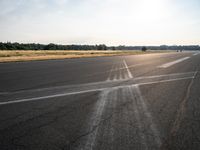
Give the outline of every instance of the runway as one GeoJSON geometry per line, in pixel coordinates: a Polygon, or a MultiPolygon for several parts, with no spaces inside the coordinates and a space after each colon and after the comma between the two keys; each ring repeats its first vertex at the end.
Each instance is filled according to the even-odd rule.
{"type": "Polygon", "coordinates": [[[200,52],[187,52],[175,53],[165,53],[137,55],[89,58],[40,61],[9,63],[0,63],[0,149],[5,150],[20,149],[44,150],[48,149],[97,150],[125,150],[129,149],[144,150],[155,150],[159,149],[170,150],[176,150],[200,149],[200,94],[199,90],[200,80],[200,52]]]}

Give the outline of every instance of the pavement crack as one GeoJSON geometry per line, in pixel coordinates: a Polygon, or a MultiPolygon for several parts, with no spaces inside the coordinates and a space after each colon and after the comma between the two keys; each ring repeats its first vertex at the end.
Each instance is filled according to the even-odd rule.
{"type": "Polygon", "coordinates": [[[190,94],[192,86],[194,82],[195,77],[196,78],[198,71],[196,71],[194,75],[194,76],[190,82],[187,87],[187,89],[182,101],[178,110],[177,113],[175,120],[173,124],[169,135],[166,139],[162,144],[161,148],[164,149],[169,149],[171,143],[172,145],[174,138],[176,138],[178,131],[180,128],[182,122],[186,117],[186,106],[189,99],[190,94]]]}
{"type": "Polygon", "coordinates": [[[123,103],[118,107],[116,108],[115,109],[110,115],[100,120],[99,123],[95,124],[91,129],[91,130],[88,131],[75,138],[75,139],[71,141],[63,147],[63,150],[66,149],[71,149],[75,143],[76,143],[81,139],[87,136],[88,136],[97,130],[99,127],[100,126],[105,122],[111,119],[114,115],[118,113],[122,113],[123,112],[122,109],[128,105],[131,105],[129,104],[134,102],[130,100],[130,101],[123,103]]]}
{"type": "Polygon", "coordinates": [[[73,143],[74,144],[82,138],[87,136],[91,134],[102,124],[106,121],[112,118],[113,114],[111,114],[111,115],[103,119],[101,119],[101,121],[97,124],[92,127],[92,129],[87,132],[84,133],[77,137],[73,140],[68,143],[68,144],[63,147],[63,150],[67,148],[66,147],[70,149],[73,147],[73,143]]]}
{"type": "Polygon", "coordinates": [[[181,101],[180,107],[177,113],[176,120],[175,118],[174,124],[171,131],[171,134],[175,134],[179,128],[182,120],[183,120],[186,107],[186,104],[188,100],[190,94],[191,88],[193,84],[195,78],[197,74],[197,71],[194,75],[194,77],[189,84],[187,88],[186,93],[184,97],[182,103],[181,101]]]}

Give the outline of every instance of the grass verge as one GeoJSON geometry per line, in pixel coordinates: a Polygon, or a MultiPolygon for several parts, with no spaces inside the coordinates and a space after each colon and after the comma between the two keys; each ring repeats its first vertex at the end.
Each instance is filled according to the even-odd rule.
{"type": "Polygon", "coordinates": [[[162,51],[149,51],[145,52],[134,50],[124,50],[122,51],[118,50],[112,51],[114,50],[99,51],[93,50],[87,51],[83,51],[65,50],[23,50],[0,50],[0,62],[8,62],[27,61],[40,60],[59,59],[76,58],[91,57],[108,56],[127,55],[133,55],[142,54],[153,53],[164,52],[162,51]]]}

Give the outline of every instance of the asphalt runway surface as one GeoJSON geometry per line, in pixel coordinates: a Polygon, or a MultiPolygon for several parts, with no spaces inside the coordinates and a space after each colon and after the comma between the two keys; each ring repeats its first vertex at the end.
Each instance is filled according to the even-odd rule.
{"type": "Polygon", "coordinates": [[[9,63],[0,63],[0,150],[98,150],[190,150],[200,150],[200,52],[183,52],[181,53],[167,53],[125,56],[103,57],[92,58],[56,60],[25,62],[9,63]]]}

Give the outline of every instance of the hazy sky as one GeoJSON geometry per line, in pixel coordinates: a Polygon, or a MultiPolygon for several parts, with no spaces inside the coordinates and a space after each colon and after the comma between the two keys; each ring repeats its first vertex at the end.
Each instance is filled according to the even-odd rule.
{"type": "Polygon", "coordinates": [[[97,44],[104,43],[108,45],[141,45],[182,44],[200,44],[200,0],[0,0],[0,41],[4,42],[8,41],[15,42],[24,42],[49,43],[72,44],[97,44]]]}

